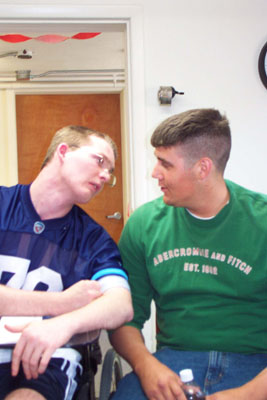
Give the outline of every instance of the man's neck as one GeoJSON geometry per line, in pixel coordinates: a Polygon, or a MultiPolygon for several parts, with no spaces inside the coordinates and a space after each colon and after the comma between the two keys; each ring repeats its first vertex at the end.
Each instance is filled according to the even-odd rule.
{"type": "Polygon", "coordinates": [[[196,207],[187,207],[188,211],[195,216],[201,218],[206,219],[215,217],[228,203],[230,198],[229,192],[224,180],[222,180],[218,185],[218,183],[212,186],[210,186],[203,191],[199,197],[198,201],[196,203],[196,207]]]}
{"type": "Polygon", "coordinates": [[[63,193],[61,193],[56,177],[52,179],[51,178],[47,179],[47,176],[41,172],[40,173],[30,186],[30,194],[31,200],[36,211],[40,216],[42,220],[60,218],[64,217],[70,210],[73,205],[66,203],[66,199],[63,193]]]}

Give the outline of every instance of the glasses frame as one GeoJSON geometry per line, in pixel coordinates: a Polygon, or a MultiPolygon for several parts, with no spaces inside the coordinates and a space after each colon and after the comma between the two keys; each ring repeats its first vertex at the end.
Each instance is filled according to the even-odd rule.
{"type": "Polygon", "coordinates": [[[95,156],[99,167],[103,170],[107,172],[109,174],[110,178],[108,182],[107,183],[110,187],[114,187],[116,185],[117,179],[115,175],[111,172],[110,171],[108,168],[104,167],[105,157],[102,155],[98,153],[90,153],[94,156],[95,156]]]}
{"type": "MultiPolygon", "coordinates": [[[[98,153],[89,153],[93,156],[97,163],[98,167],[105,171],[109,174],[109,180],[107,183],[112,189],[116,184],[117,183],[117,179],[116,177],[108,168],[104,167],[105,157],[102,155],[98,153]]],[[[68,147],[73,148],[79,148],[81,147],[75,144],[73,144],[68,147]]]]}

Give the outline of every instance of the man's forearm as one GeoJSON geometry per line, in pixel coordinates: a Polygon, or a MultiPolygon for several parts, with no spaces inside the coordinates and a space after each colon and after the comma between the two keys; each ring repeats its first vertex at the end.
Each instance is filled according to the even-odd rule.
{"type": "Polygon", "coordinates": [[[110,337],[110,341],[112,345],[119,354],[130,364],[134,371],[138,374],[139,370],[139,366],[143,366],[144,357],[153,357],[146,347],[144,341],[141,331],[134,327],[130,326],[122,326],[113,332],[110,337]]]}
{"type": "Polygon", "coordinates": [[[127,289],[121,288],[108,289],[101,297],[96,299],[89,304],[81,308],[57,317],[59,324],[64,326],[70,332],[71,336],[81,333],[98,330],[99,329],[114,329],[123,324],[131,320],[133,316],[133,312],[130,292],[127,289]]]}
{"type": "Polygon", "coordinates": [[[0,285],[0,316],[40,316],[49,315],[54,316],[60,314],[60,309],[62,309],[60,292],[27,291],[15,289],[0,285]]]}
{"type": "Polygon", "coordinates": [[[95,281],[87,280],[81,280],[62,292],[38,291],[30,291],[11,288],[0,284],[0,316],[56,316],[67,313],[80,308],[90,303],[95,299],[102,296],[99,283],[95,281]]]}
{"type": "MultiPolygon", "coordinates": [[[[47,319],[29,322],[29,324],[11,327],[7,325],[7,329],[13,332],[22,333],[14,349],[12,359],[12,372],[13,376],[17,375],[22,360],[24,371],[27,370],[26,376],[28,379],[37,378],[39,374],[44,372],[52,355],[56,349],[61,347],[71,342],[74,335],[81,334],[90,331],[94,331],[103,328],[115,328],[132,318],[133,312],[131,300],[131,296],[129,290],[122,288],[113,288],[108,290],[84,306],[63,314],[47,319]]],[[[83,344],[80,341],[75,344],[83,344]]]]}
{"type": "Polygon", "coordinates": [[[242,386],[234,389],[231,389],[216,393],[207,397],[207,400],[267,400],[267,367],[262,372],[249,382],[242,386]]]}

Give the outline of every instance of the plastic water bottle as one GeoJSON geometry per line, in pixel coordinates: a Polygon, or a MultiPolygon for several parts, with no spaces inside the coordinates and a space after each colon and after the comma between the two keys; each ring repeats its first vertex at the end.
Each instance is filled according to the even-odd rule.
{"type": "Polygon", "coordinates": [[[180,371],[180,377],[183,384],[182,388],[188,400],[205,400],[205,396],[202,391],[201,389],[194,380],[193,373],[191,369],[185,369],[180,371]]]}

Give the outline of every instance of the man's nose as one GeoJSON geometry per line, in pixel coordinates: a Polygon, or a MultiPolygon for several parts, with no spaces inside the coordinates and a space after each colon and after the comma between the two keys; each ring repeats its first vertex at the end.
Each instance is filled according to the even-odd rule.
{"type": "Polygon", "coordinates": [[[155,165],[152,172],[152,177],[156,179],[161,179],[162,177],[162,175],[157,165],[155,165]]]}
{"type": "Polygon", "coordinates": [[[100,171],[100,175],[101,181],[102,179],[105,183],[110,181],[111,177],[111,174],[108,169],[103,169],[100,171]]]}

